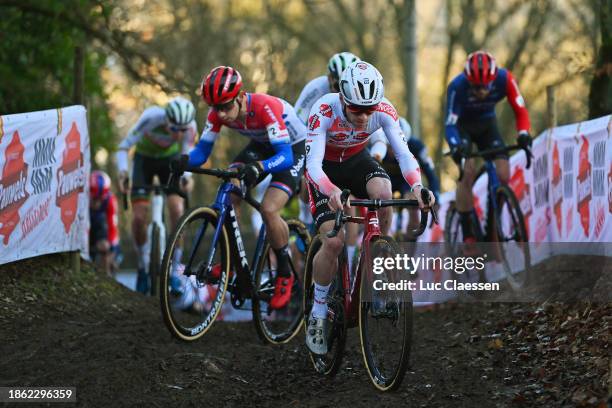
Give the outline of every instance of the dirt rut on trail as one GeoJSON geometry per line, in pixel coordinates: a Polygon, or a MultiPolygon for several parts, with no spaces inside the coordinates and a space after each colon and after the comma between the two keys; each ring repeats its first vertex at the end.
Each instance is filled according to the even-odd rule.
{"type": "Polygon", "coordinates": [[[0,267],[0,386],[76,386],[78,406],[177,406],[214,407],[273,406],[341,407],[404,406],[424,407],[525,406],[597,406],[606,400],[610,366],[608,346],[612,308],[609,304],[458,304],[418,311],[415,316],[411,365],[398,392],[382,394],[374,390],[366,374],[360,351],[358,330],[350,330],[347,350],[341,370],[334,379],[315,375],[301,335],[285,346],[268,346],[260,342],[251,323],[216,323],[202,339],[193,343],[183,343],[172,338],[162,322],[157,301],[131,292],[109,279],[96,275],[86,264],[79,276],[67,271],[67,260],[58,255],[0,267]]]}

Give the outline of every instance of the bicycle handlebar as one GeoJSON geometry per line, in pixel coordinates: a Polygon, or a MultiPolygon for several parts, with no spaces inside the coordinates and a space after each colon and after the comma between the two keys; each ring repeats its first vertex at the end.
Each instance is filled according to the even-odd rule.
{"type": "MultiPolygon", "coordinates": [[[[388,200],[376,199],[358,199],[351,201],[351,205],[359,207],[366,207],[370,209],[377,209],[385,207],[419,207],[419,200],[407,199],[392,199],[388,200]]],[[[421,236],[427,227],[428,216],[428,212],[431,211],[433,220],[437,225],[438,221],[435,209],[433,207],[428,210],[421,209],[421,219],[419,227],[409,232],[415,236],[421,236]]],[[[325,235],[330,238],[337,236],[342,225],[347,219],[342,208],[336,211],[334,223],[334,228],[330,231],[325,235]]],[[[425,205],[429,204],[430,197],[428,189],[422,189],[420,194],[425,205]]],[[[350,190],[346,189],[342,191],[341,200],[343,205],[346,203],[350,194],[350,190]]]]}
{"type": "MultiPolygon", "coordinates": [[[[261,203],[254,199],[251,193],[251,189],[244,184],[243,180],[244,176],[239,172],[216,168],[212,169],[205,169],[198,167],[188,167],[184,171],[196,174],[210,175],[228,181],[232,179],[236,179],[240,180],[241,196],[246,202],[260,212],[261,203]]],[[[169,187],[178,182],[177,173],[171,171],[168,183],[168,187],[169,187]]],[[[186,194],[178,189],[180,196],[186,199],[186,194]]]]}
{"type": "MultiPolygon", "coordinates": [[[[464,170],[465,160],[470,158],[481,157],[487,159],[487,156],[491,156],[496,154],[509,152],[515,150],[524,150],[526,155],[526,161],[527,159],[526,167],[528,170],[531,166],[531,160],[533,156],[530,149],[524,149],[518,145],[512,145],[508,146],[482,150],[475,152],[470,152],[462,154],[462,158],[460,163],[458,165],[460,171],[459,180],[461,180],[463,176],[464,170]]],[[[443,156],[451,156],[451,151],[447,151],[443,153],[443,156]]]]}

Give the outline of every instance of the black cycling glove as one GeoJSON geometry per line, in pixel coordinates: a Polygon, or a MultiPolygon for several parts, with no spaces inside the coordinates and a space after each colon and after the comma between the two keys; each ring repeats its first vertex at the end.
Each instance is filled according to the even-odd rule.
{"type": "Polygon", "coordinates": [[[175,158],[170,161],[170,168],[171,172],[180,177],[186,170],[188,168],[189,156],[189,155],[184,154],[179,157],[175,158]]]}
{"type": "Polygon", "coordinates": [[[521,132],[518,137],[517,140],[517,144],[524,150],[530,149],[532,145],[532,139],[528,132],[521,132]]]}
{"type": "Polygon", "coordinates": [[[259,162],[253,162],[247,164],[242,167],[241,172],[244,181],[247,186],[251,186],[255,184],[259,177],[263,173],[263,169],[259,162]]]}
{"type": "Polygon", "coordinates": [[[460,143],[455,145],[451,147],[451,156],[454,162],[459,165],[461,163],[461,159],[465,157],[469,152],[469,144],[464,140],[463,139],[460,143]]]}

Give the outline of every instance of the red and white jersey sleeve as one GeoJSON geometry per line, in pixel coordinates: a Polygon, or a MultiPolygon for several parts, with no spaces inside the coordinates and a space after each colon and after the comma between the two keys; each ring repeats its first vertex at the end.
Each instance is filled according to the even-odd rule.
{"type": "Polygon", "coordinates": [[[313,183],[318,190],[328,196],[337,188],[329,179],[322,169],[322,164],[326,154],[327,134],[328,129],[332,128],[334,117],[333,110],[330,104],[336,99],[338,94],[328,94],[316,101],[311,109],[307,126],[307,135],[305,144],[306,154],[306,175],[309,181],[313,183]]]}
{"type": "Polygon", "coordinates": [[[214,143],[218,136],[222,126],[223,122],[219,119],[216,111],[212,108],[210,108],[207,115],[207,119],[204,128],[200,137],[200,139],[211,143],[214,143]]]}
{"type": "Polygon", "coordinates": [[[520,92],[518,85],[511,72],[507,70],[506,93],[508,101],[514,112],[516,120],[516,128],[518,132],[524,131],[528,132],[530,128],[530,120],[528,111],[526,108],[524,99],[520,92]]]}

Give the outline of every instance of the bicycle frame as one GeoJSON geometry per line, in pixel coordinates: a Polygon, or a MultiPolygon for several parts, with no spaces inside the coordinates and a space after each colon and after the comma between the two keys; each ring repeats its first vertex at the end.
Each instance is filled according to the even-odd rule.
{"type": "MultiPolygon", "coordinates": [[[[357,217],[342,215],[342,211],[337,212],[333,235],[327,234],[328,237],[335,236],[342,221],[358,223],[366,225],[362,241],[362,251],[358,260],[354,285],[350,287],[350,278],[348,268],[348,263],[343,264],[342,279],[344,295],[344,302],[345,318],[348,327],[355,327],[357,322],[358,311],[361,295],[360,291],[362,275],[362,270],[361,266],[368,263],[370,259],[370,251],[369,244],[373,239],[382,235],[378,218],[377,210],[381,208],[395,205],[400,206],[405,206],[418,205],[417,200],[411,200],[402,199],[398,200],[352,200],[352,205],[358,206],[367,207],[367,211],[365,217],[357,217]]],[[[421,211],[421,220],[419,228],[413,232],[417,236],[422,234],[427,224],[427,213],[421,211]]],[[[349,195],[348,189],[343,192],[343,203],[349,195]]],[[[432,209],[432,215],[436,221],[437,219],[432,209]]]]}
{"type": "MultiPolygon", "coordinates": [[[[227,181],[220,185],[214,202],[210,207],[218,211],[218,221],[213,235],[212,248],[206,261],[197,272],[198,280],[202,280],[206,272],[212,268],[216,249],[216,245],[223,226],[228,230],[231,265],[235,268],[236,272],[228,288],[232,294],[232,305],[237,308],[243,305],[245,299],[253,298],[253,283],[250,276],[252,272],[247,256],[236,214],[231,199],[231,194],[236,194],[242,197],[244,196],[242,189],[227,181]]],[[[258,236],[256,247],[251,264],[257,265],[262,254],[267,232],[263,223],[258,236]]],[[[197,239],[192,251],[198,248],[207,226],[205,222],[200,228],[197,239]]],[[[186,266],[186,270],[190,270],[191,262],[195,257],[193,251],[189,257],[190,263],[186,266]]]]}
{"type": "Polygon", "coordinates": [[[157,224],[162,238],[160,241],[160,253],[163,254],[165,250],[165,246],[166,242],[165,238],[166,236],[166,231],[164,222],[163,217],[164,219],[164,196],[162,192],[162,187],[158,185],[155,185],[153,191],[154,191],[152,200],[151,201],[151,221],[148,226],[147,231],[148,243],[149,246],[152,241],[153,224],[157,224]]]}
{"type": "Polygon", "coordinates": [[[382,235],[379,224],[377,211],[373,209],[368,208],[365,217],[357,217],[347,216],[346,221],[365,225],[365,229],[361,245],[362,251],[360,254],[356,267],[356,273],[353,286],[351,288],[350,275],[348,269],[348,263],[344,264],[342,275],[343,287],[345,294],[344,300],[345,316],[347,327],[356,327],[358,316],[358,308],[360,303],[361,293],[360,293],[362,274],[362,263],[367,262],[370,258],[370,249],[368,244],[375,238],[382,235]]]}
{"type": "Polygon", "coordinates": [[[495,193],[498,188],[501,184],[497,175],[495,163],[491,160],[485,160],[485,165],[484,163],[485,170],[488,176],[488,198],[490,202],[490,209],[496,212],[497,208],[497,203],[495,199],[495,193]]]}

